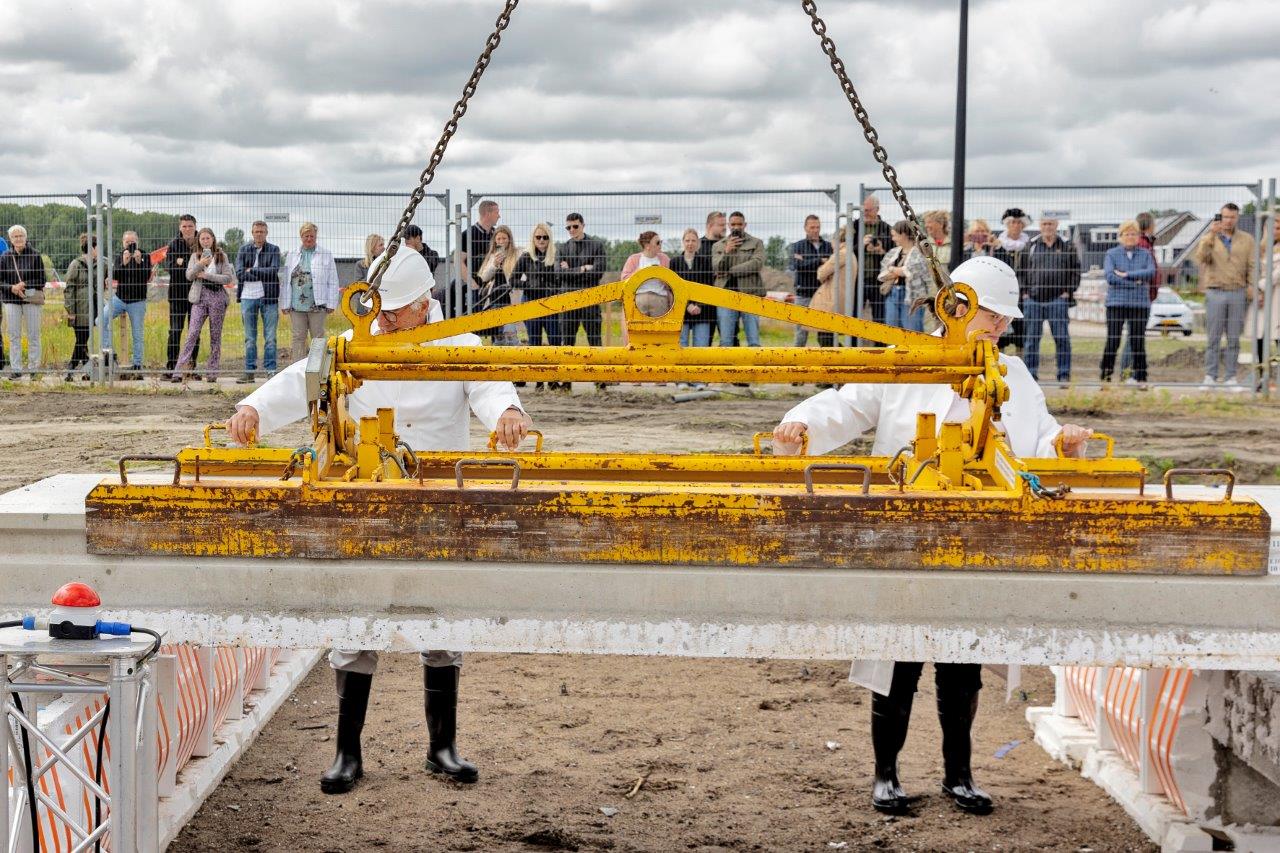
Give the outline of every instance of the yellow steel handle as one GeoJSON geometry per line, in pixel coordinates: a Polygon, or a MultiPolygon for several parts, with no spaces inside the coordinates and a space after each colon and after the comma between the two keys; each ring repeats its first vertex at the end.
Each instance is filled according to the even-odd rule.
{"type": "Polygon", "coordinates": [[[1232,498],[1236,477],[1232,470],[1226,469],[1176,468],[1171,468],[1165,472],[1163,479],[1165,487],[1166,500],[1173,500],[1173,476],[1214,476],[1226,478],[1226,488],[1223,502],[1229,502],[1232,498]]]}
{"type": "MultiPolygon", "coordinates": [[[[1086,440],[1086,449],[1088,442],[1101,440],[1106,442],[1106,449],[1102,458],[1112,458],[1114,452],[1115,442],[1114,438],[1107,434],[1096,432],[1086,440]]],[[[1064,453],[1063,446],[1063,435],[1061,431],[1054,441],[1055,450],[1059,458],[1067,458],[1064,453]]]]}
{"type": "MultiPolygon", "coordinates": [[[[208,424],[203,431],[205,448],[213,448],[211,432],[215,430],[227,430],[227,424],[222,422],[208,424]]],[[[257,445],[257,439],[256,432],[250,434],[250,440],[246,446],[254,449],[257,445]]]]}
{"type": "MultiPolygon", "coordinates": [[[[773,432],[758,432],[753,435],[753,441],[754,453],[757,455],[763,455],[762,442],[765,440],[772,440],[773,432]]],[[[800,455],[807,455],[809,444],[809,437],[807,431],[801,435],[801,451],[800,455]]]]}
{"type": "MultiPolygon", "coordinates": [[[[538,430],[530,429],[527,434],[535,436],[535,453],[541,453],[543,450],[544,437],[542,432],[538,430]]],[[[497,432],[495,431],[490,434],[488,445],[488,449],[492,452],[497,450],[497,432]]]]}

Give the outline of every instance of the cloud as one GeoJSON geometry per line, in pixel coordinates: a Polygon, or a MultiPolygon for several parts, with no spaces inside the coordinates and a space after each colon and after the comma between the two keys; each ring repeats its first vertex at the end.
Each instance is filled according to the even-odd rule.
{"type": "MultiPolygon", "coordinates": [[[[182,187],[299,187],[409,191],[417,179],[501,5],[495,0],[318,0],[265,3],[240,0],[176,7],[161,0],[71,0],[61,14],[16,16],[0,34],[0,85],[10,94],[0,135],[7,191],[55,191],[102,182],[117,190],[182,187]]],[[[564,190],[723,187],[826,187],[882,184],[879,169],[805,17],[791,0],[740,0],[728,5],[683,0],[543,0],[518,9],[435,180],[440,189],[564,190]]],[[[1280,117],[1255,90],[1280,72],[1280,19],[1269,0],[1139,0],[1124,6],[1098,0],[1053,4],[984,0],[971,7],[968,174],[974,185],[1241,180],[1280,173],[1280,117]]],[[[818,5],[884,145],[908,186],[949,183],[953,135],[956,17],[954,0],[822,2],[818,5]]]]}

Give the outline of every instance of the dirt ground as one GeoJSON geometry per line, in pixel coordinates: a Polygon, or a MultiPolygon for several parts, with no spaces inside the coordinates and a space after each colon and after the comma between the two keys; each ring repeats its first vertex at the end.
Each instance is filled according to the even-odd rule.
{"type": "MultiPolygon", "coordinates": [[[[173,851],[220,850],[910,850],[1153,850],[1139,830],[1099,789],[1052,761],[1031,742],[1024,708],[1052,701],[1048,672],[1032,670],[1022,691],[1005,704],[1003,681],[989,674],[975,735],[975,773],[999,802],[995,815],[979,819],[955,813],[936,790],[941,768],[931,677],[924,676],[902,769],[905,784],[923,797],[913,816],[885,820],[867,807],[871,765],[867,693],[846,682],[846,663],[489,655],[470,655],[464,668],[459,747],[481,768],[481,783],[461,788],[428,777],[425,772],[420,670],[413,655],[385,655],[366,729],[366,779],[350,796],[326,797],[316,782],[332,755],[333,679],[324,663],[317,667],[171,847],[173,851]],[[1003,759],[995,752],[1019,740],[1003,759]]],[[[125,453],[166,453],[198,440],[203,424],[225,418],[242,388],[95,393],[6,386],[0,390],[0,455],[11,462],[0,473],[1,491],[59,472],[111,471],[113,459],[125,453]]],[[[1061,417],[1114,435],[1119,454],[1141,456],[1152,466],[1232,464],[1245,482],[1276,482],[1280,407],[1230,395],[1050,392],[1050,405],[1061,417]]],[[[601,395],[581,385],[573,396],[527,392],[525,401],[551,448],[640,451],[745,450],[809,389],[768,388],[763,396],[672,404],[669,389],[643,392],[614,388],[601,395]]],[[[296,427],[276,437],[282,445],[303,439],[296,427]]]]}

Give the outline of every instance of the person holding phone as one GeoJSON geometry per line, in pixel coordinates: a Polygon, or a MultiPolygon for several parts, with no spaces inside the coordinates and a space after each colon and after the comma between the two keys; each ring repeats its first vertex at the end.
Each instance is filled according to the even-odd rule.
{"type": "MultiPolygon", "coordinates": [[[[488,254],[481,264],[478,274],[481,284],[474,303],[475,313],[510,306],[515,270],[519,254],[510,228],[500,224],[494,230],[488,254]]],[[[478,334],[489,337],[492,344],[500,346],[514,346],[520,344],[516,324],[483,330],[478,334]]]]}
{"type": "Polygon", "coordinates": [[[969,231],[962,249],[962,259],[967,260],[972,257],[979,256],[989,256],[993,254],[994,248],[994,239],[989,223],[984,219],[976,218],[971,221],[969,231]]]}
{"type": "Polygon", "coordinates": [[[11,376],[15,379],[22,377],[21,356],[21,342],[24,326],[27,340],[27,367],[29,378],[34,379],[41,362],[41,319],[43,311],[46,276],[43,258],[29,243],[27,230],[22,225],[14,225],[8,229],[10,248],[0,256],[0,302],[9,339],[11,376]]]}
{"type": "MultiPolygon", "coordinates": [[[[715,275],[715,286],[756,296],[765,296],[765,286],[760,273],[765,263],[765,251],[763,241],[747,232],[745,214],[736,210],[728,216],[729,234],[713,246],[712,265],[715,275]]],[[[759,315],[718,307],[717,314],[721,346],[732,346],[734,339],[733,328],[740,323],[748,346],[760,347],[759,315]]]]}
{"type": "MultiPolygon", "coordinates": [[[[881,293],[879,277],[884,257],[893,246],[890,224],[880,216],[880,201],[874,194],[863,199],[861,219],[856,222],[855,234],[861,234],[863,260],[862,295],[863,301],[861,318],[884,323],[884,298],[881,293]]],[[[850,250],[856,249],[856,243],[850,250]]]]}
{"type": "Polygon", "coordinates": [[[201,228],[197,236],[197,247],[187,267],[186,275],[191,285],[188,296],[192,305],[191,319],[186,338],[171,380],[174,384],[181,382],[194,371],[196,344],[205,321],[209,322],[210,351],[208,358],[206,380],[215,382],[220,368],[221,343],[223,324],[229,301],[227,286],[236,281],[235,270],[211,228],[201,228]]]}
{"type": "Polygon", "coordinates": [[[132,355],[130,367],[121,374],[121,379],[141,378],[144,353],[144,326],[149,285],[153,272],[150,256],[140,250],[137,232],[127,230],[122,239],[122,252],[116,259],[114,272],[117,285],[115,291],[108,304],[106,329],[103,339],[103,348],[112,350],[112,327],[114,319],[123,314],[128,314],[132,355]]]}

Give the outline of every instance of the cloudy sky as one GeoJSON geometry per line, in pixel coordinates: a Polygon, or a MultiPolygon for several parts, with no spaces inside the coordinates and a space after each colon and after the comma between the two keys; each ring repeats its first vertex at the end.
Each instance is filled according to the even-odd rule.
{"type": "MultiPolygon", "coordinates": [[[[416,178],[501,4],[495,0],[241,0],[175,4],[169,0],[48,0],[0,25],[0,82],[6,95],[0,138],[4,166],[0,193],[62,190],[102,182],[117,189],[279,187],[408,190],[416,178]]],[[[518,190],[707,187],[815,187],[877,181],[877,170],[803,14],[793,0],[524,0],[437,178],[438,187],[518,190]]],[[[971,16],[969,183],[1232,181],[1280,175],[1280,121],[1275,84],[1280,74],[1280,3],[1275,0],[974,0],[971,16]]],[[[876,2],[821,0],[819,4],[894,163],[909,184],[943,184],[950,179],[957,14],[955,0],[876,2]]]]}

